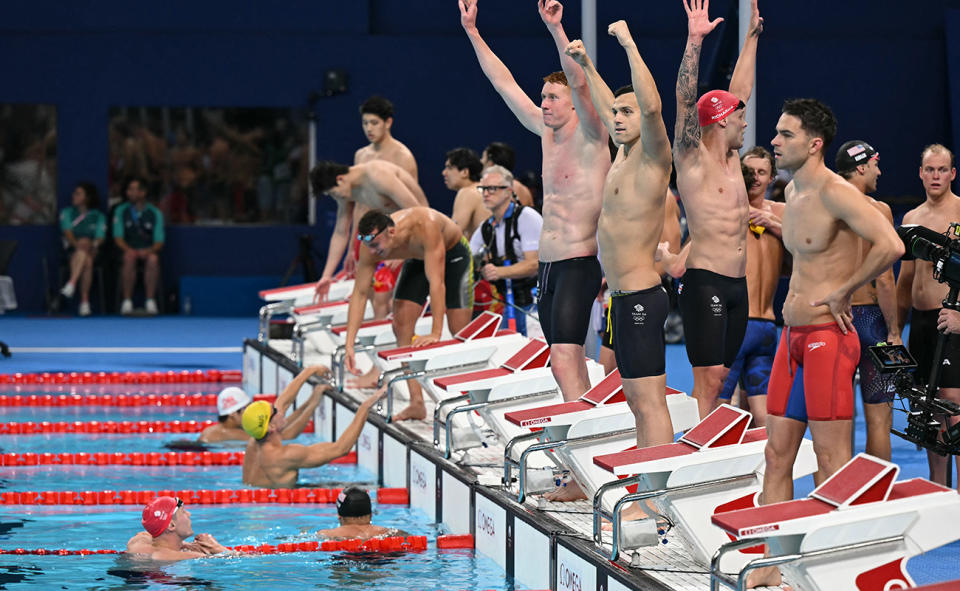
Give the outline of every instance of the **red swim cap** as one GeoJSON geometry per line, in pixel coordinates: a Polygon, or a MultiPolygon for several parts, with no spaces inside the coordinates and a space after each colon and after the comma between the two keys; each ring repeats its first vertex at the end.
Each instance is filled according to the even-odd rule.
{"type": "Polygon", "coordinates": [[[161,496],[148,503],[142,512],[142,524],[145,530],[155,538],[161,535],[167,528],[172,520],[174,514],[177,509],[182,503],[173,497],[165,496],[161,496]]]}
{"type": "Polygon", "coordinates": [[[745,106],[743,102],[735,95],[725,90],[714,90],[704,94],[697,102],[697,110],[700,127],[704,127],[722,120],[736,110],[745,106]]]}

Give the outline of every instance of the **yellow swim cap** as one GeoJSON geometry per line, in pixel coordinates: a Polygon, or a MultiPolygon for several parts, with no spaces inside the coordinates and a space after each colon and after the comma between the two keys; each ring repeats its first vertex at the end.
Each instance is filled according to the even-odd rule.
{"type": "Polygon", "coordinates": [[[245,432],[255,439],[262,439],[267,433],[274,410],[272,405],[265,401],[257,401],[247,406],[242,416],[242,426],[245,432]]]}

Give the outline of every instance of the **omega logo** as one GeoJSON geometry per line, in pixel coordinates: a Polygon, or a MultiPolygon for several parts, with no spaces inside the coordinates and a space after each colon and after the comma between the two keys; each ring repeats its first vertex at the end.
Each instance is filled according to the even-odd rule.
{"type": "Polygon", "coordinates": [[[559,570],[559,584],[561,589],[572,591],[582,591],[582,585],[579,573],[570,570],[564,563],[560,563],[559,570]]]}
{"type": "Polygon", "coordinates": [[[415,486],[421,490],[426,490],[427,486],[427,481],[424,472],[418,468],[414,468],[412,482],[415,486]]]}
{"type": "Polygon", "coordinates": [[[494,521],[492,517],[481,510],[478,510],[477,519],[477,529],[482,532],[491,537],[495,537],[496,534],[494,521]]]}
{"type": "Polygon", "coordinates": [[[360,444],[361,448],[368,451],[372,449],[370,438],[366,433],[361,436],[360,444]]]}

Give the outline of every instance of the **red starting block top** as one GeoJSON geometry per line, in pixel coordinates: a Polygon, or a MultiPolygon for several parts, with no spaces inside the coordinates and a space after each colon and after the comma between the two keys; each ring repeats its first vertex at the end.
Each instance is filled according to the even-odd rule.
{"type": "Polygon", "coordinates": [[[697,447],[679,441],[678,443],[665,444],[644,448],[635,448],[615,453],[599,455],[594,457],[594,464],[612,473],[616,467],[623,465],[689,455],[697,452],[697,447]]]}
{"type": "Polygon", "coordinates": [[[459,384],[509,375],[524,370],[545,367],[550,357],[549,347],[544,340],[538,338],[532,340],[498,368],[488,369],[441,377],[434,380],[434,384],[445,390],[452,386],[459,384]]]}
{"type": "Polygon", "coordinates": [[[575,401],[510,412],[504,415],[507,420],[522,427],[534,426],[552,422],[552,417],[588,410],[595,407],[606,404],[625,401],[625,397],[622,392],[622,383],[619,372],[615,369],[597,384],[575,401]]]}
{"type": "Polygon", "coordinates": [[[426,350],[497,335],[497,329],[502,319],[501,315],[490,312],[484,312],[455,334],[453,339],[446,340],[419,347],[411,346],[400,347],[379,351],[378,355],[381,359],[389,360],[398,356],[405,356],[418,350],[426,350]]]}
{"type": "Polygon", "coordinates": [[[329,302],[325,302],[304,306],[294,308],[294,313],[299,315],[315,313],[324,311],[326,309],[334,307],[340,307],[347,306],[349,302],[343,301],[333,301],[329,302]]]}
{"type": "Polygon", "coordinates": [[[258,291],[258,294],[261,299],[266,299],[270,297],[277,296],[287,293],[315,287],[316,283],[306,283],[258,291]]]}
{"type": "Polygon", "coordinates": [[[682,437],[681,441],[688,443],[699,449],[711,448],[737,444],[741,443],[751,420],[751,416],[749,412],[724,404],[715,409],[682,437]]]}
{"type": "Polygon", "coordinates": [[[835,509],[834,505],[815,499],[808,498],[790,501],[716,514],[711,517],[713,524],[738,537],[751,536],[759,534],[778,531],[782,522],[829,513],[835,509]]]}
{"type": "MultiPolygon", "coordinates": [[[[359,328],[366,328],[378,326],[388,326],[392,324],[392,319],[384,319],[382,320],[373,320],[362,322],[359,328]]],[[[332,332],[336,335],[343,335],[347,330],[347,325],[334,327],[331,332],[332,332]]]]}
{"type": "Polygon", "coordinates": [[[886,500],[899,472],[899,466],[862,453],[852,459],[839,470],[810,493],[810,497],[824,501],[838,507],[842,507],[886,500]]]}

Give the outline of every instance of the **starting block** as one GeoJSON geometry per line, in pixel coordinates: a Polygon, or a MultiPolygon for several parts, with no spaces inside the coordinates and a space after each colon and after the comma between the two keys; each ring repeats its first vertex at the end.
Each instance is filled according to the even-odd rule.
{"type": "MultiPolygon", "coordinates": [[[[749,412],[727,405],[721,405],[686,433],[675,443],[598,455],[592,459],[595,466],[621,479],[601,484],[594,496],[594,542],[602,549],[602,520],[606,517],[613,522],[613,538],[610,556],[615,561],[623,544],[621,512],[630,502],[652,499],[661,515],[677,526],[674,530],[697,561],[708,565],[716,549],[731,539],[725,532],[711,523],[710,518],[716,513],[740,508],[756,506],[756,496],[761,490],[766,440],[765,428],[748,429],[751,417],[749,412]],[[620,497],[610,511],[604,497],[613,490],[621,491],[628,485],[637,487],[636,492],[620,497]]],[[[817,464],[811,441],[804,439],[794,465],[794,479],[816,472],[817,464]]],[[[728,557],[727,564],[736,561],[738,569],[754,556],[739,552],[728,557]]]]}
{"type": "MultiPolygon", "coordinates": [[[[584,490],[592,492],[598,484],[596,479],[597,471],[592,465],[593,456],[604,451],[618,450],[636,441],[635,419],[627,404],[622,389],[622,381],[618,370],[614,370],[576,401],[547,405],[504,413],[504,419],[517,426],[531,429],[542,428],[542,430],[515,436],[506,444],[504,456],[504,482],[512,483],[512,469],[518,468],[518,500],[522,502],[526,493],[526,471],[528,458],[533,452],[554,449],[563,449],[557,454],[565,456],[558,463],[570,466],[573,475],[584,490]],[[534,443],[519,452],[519,458],[515,458],[515,450],[534,439],[540,439],[540,443],[534,443]]],[[[675,434],[696,425],[698,418],[696,401],[683,393],[668,387],[666,391],[666,400],[675,434]]]]}
{"type": "MultiPolygon", "coordinates": [[[[313,304],[316,283],[306,283],[296,285],[259,291],[259,297],[267,303],[259,309],[259,322],[258,341],[266,345],[269,341],[269,329],[271,320],[274,315],[290,314],[295,307],[313,304]]],[[[354,280],[342,271],[334,276],[328,296],[328,301],[334,301],[345,300],[353,292],[354,280]]]]}
{"type": "Polygon", "coordinates": [[[896,465],[861,453],[810,493],[807,498],[712,515],[712,522],[739,540],[719,548],[711,563],[711,589],[717,589],[720,584],[744,586],[748,571],[761,566],[779,566],[788,580],[799,589],[825,591],[856,591],[913,588],[914,584],[905,567],[911,557],[960,539],[960,530],[953,526],[960,520],[960,495],[955,491],[921,478],[895,482],[899,469],[896,465]],[[764,541],[769,547],[769,557],[755,559],[743,568],[737,582],[720,572],[719,561],[726,553],[764,541]]]}
{"type": "Polygon", "coordinates": [[[437,342],[421,347],[404,347],[379,351],[377,355],[377,362],[383,371],[378,382],[378,387],[387,386],[386,415],[388,422],[393,416],[393,383],[416,379],[423,383],[428,394],[436,400],[437,392],[432,386],[430,379],[474,370],[488,369],[504,363],[512,356],[529,343],[528,339],[512,331],[498,331],[501,315],[484,312],[461,330],[450,340],[437,342]]]}

